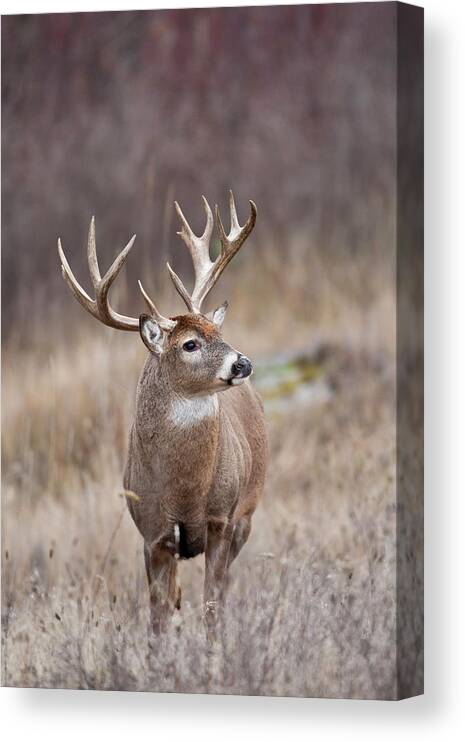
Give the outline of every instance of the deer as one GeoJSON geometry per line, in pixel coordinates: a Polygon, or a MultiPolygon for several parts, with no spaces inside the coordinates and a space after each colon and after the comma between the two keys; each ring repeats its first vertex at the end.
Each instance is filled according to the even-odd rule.
{"type": "Polygon", "coordinates": [[[249,358],[223,341],[222,332],[228,301],[209,313],[202,313],[203,303],[226,267],[239,250],[256,225],[257,206],[250,200],[250,214],[244,227],[239,224],[233,192],[229,198],[230,230],[227,235],[217,205],[215,211],[220,250],[215,261],[210,259],[210,244],[214,226],[213,214],[206,198],[202,196],[207,223],[201,237],[194,234],[178,203],[175,208],[181,224],[178,234],[188,248],[194,269],[194,287],[190,294],[168,262],[168,273],[189,312],[171,317],[162,316],[139,280],[138,285],[147,309],[139,318],[121,315],[110,306],[108,294],[135,241],[134,235],[102,278],[97,258],[95,220],[92,216],[88,236],[87,258],[95,299],[90,297],[75,278],[58,238],[58,249],[63,276],[75,298],[93,317],[109,327],[125,331],[138,331],[148,353],[137,386],[134,418],[130,433],[123,483],[129,512],[142,537],[150,607],[150,635],[159,636],[169,628],[175,611],[181,607],[181,589],[177,576],[178,561],[205,555],[203,607],[203,618],[208,639],[215,639],[224,600],[229,568],[250,536],[252,517],[262,496],[265,482],[267,447],[263,404],[257,391],[249,381],[254,368],[249,358]]]}

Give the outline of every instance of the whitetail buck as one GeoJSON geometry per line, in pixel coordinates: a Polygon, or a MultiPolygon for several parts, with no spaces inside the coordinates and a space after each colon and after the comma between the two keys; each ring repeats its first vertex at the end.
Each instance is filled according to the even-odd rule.
{"type": "Polygon", "coordinates": [[[232,192],[230,198],[231,229],[226,236],[217,206],[216,213],[221,249],[214,263],[210,258],[209,247],[213,229],[213,216],[207,201],[203,198],[207,221],[203,236],[197,237],[192,231],[179,206],[175,204],[182,226],[179,234],[190,251],[195,273],[194,289],[190,295],[181,280],[168,264],[169,274],[190,313],[170,318],[162,316],[139,282],[139,286],[151,313],[135,318],[119,315],[109,304],[108,293],[134,242],[134,236],[102,278],[97,261],[94,222],[92,218],[88,240],[88,263],[96,299],[91,299],[75,279],[58,240],[63,275],[75,297],[87,311],[106,325],[121,330],[138,331],[149,352],[137,386],[135,417],[130,435],[124,487],[138,496],[126,498],[130,513],[144,540],[144,552],[150,595],[152,629],[156,635],[165,629],[175,607],[180,607],[181,594],[177,579],[177,557],[186,559],[205,553],[204,601],[207,632],[214,633],[228,569],[250,535],[251,519],[264,487],[266,456],[266,438],[262,402],[248,379],[253,370],[250,360],[224,342],[220,333],[228,302],[209,314],[201,314],[202,304],[223,271],[254,228],[257,207],[250,201],[250,217],[243,228],[239,224],[232,192]]]}

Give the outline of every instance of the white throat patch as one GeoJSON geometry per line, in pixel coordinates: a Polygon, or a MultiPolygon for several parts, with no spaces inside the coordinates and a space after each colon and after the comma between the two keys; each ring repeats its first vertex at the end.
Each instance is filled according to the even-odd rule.
{"type": "Polygon", "coordinates": [[[205,418],[214,418],[218,410],[218,403],[217,394],[200,397],[194,397],[190,398],[178,397],[173,399],[169,413],[169,418],[173,425],[177,427],[184,428],[192,427],[205,418]]]}

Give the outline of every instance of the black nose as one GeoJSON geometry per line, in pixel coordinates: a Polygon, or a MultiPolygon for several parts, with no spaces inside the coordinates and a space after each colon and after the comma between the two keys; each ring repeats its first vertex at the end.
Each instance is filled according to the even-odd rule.
{"type": "Polygon", "coordinates": [[[232,365],[232,373],[234,376],[244,378],[249,376],[252,372],[252,365],[250,361],[246,356],[240,356],[232,365]]]}

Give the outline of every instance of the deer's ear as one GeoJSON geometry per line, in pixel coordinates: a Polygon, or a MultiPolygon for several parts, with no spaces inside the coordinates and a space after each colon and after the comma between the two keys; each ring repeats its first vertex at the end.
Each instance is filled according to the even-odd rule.
{"type": "Polygon", "coordinates": [[[222,305],[209,314],[209,317],[213,323],[217,326],[221,328],[223,324],[228,306],[228,302],[226,300],[222,305]]]}
{"type": "Polygon", "coordinates": [[[145,314],[141,314],[139,320],[139,329],[142,340],[150,352],[160,355],[163,351],[163,332],[160,326],[153,318],[145,314]]]}

